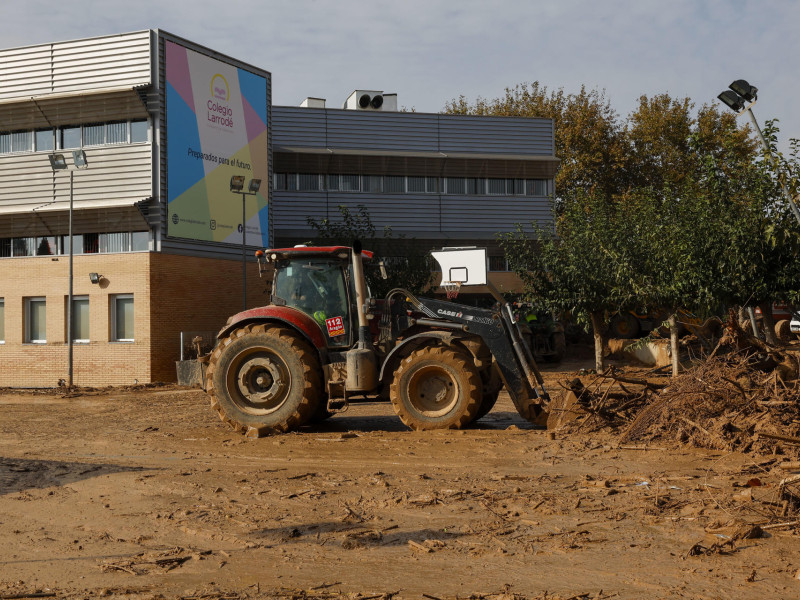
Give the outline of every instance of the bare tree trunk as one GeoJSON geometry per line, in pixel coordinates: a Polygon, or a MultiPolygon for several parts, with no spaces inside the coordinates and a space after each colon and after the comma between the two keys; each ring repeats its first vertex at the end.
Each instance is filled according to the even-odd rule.
{"type": "Polygon", "coordinates": [[[775,325],[771,302],[765,302],[758,305],[762,314],[762,320],[766,343],[777,347],[778,342],[775,330],[775,325]]]}
{"type": "Polygon", "coordinates": [[[603,329],[604,323],[602,311],[591,311],[590,316],[593,332],[595,351],[595,368],[598,373],[602,373],[605,367],[604,360],[604,344],[603,329]]]}
{"type": "Polygon", "coordinates": [[[679,357],[678,334],[678,326],[676,313],[672,312],[668,319],[670,335],[670,346],[672,365],[672,376],[675,377],[679,375],[679,357]]]}

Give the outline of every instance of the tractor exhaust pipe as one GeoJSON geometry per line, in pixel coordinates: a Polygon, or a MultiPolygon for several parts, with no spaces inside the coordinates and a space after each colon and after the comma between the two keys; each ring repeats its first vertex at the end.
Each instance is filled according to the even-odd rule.
{"type": "Polygon", "coordinates": [[[355,287],[356,303],[356,310],[358,321],[358,343],[356,348],[349,350],[346,354],[346,367],[347,373],[345,386],[348,391],[354,391],[368,392],[377,389],[378,381],[377,359],[371,347],[371,335],[366,310],[368,298],[361,253],[362,246],[359,240],[355,240],[352,249],[352,270],[355,287]]]}

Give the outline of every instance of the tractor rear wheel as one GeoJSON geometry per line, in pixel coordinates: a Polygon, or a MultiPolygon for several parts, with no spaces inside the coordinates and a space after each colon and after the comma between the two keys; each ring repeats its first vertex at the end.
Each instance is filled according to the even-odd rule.
{"type": "Polygon", "coordinates": [[[207,374],[211,404],[221,418],[237,431],[246,432],[249,427],[267,427],[283,432],[300,427],[314,415],[322,399],[322,384],[318,359],[312,348],[288,329],[270,324],[252,324],[235,330],[220,341],[211,354],[207,374]]]}
{"type": "Polygon", "coordinates": [[[456,429],[464,427],[473,420],[481,404],[482,396],[481,379],[472,361],[461,353],[448,348],[438,347],[426,347],[415,351],[401,361],[391,386],[390,398],[396,413],[407,427],[415,430],[456,429]]]}

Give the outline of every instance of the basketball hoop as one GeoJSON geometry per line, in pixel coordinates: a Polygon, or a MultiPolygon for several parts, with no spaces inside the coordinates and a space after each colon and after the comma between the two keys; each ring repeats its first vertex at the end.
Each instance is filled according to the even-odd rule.
{"type": "Polygon", "coordinates": [[[440,287],[445,291],[447,299],[451,300],[455,299],[458,295],[461,285],[461,281],[441,281],[440,287]]]}

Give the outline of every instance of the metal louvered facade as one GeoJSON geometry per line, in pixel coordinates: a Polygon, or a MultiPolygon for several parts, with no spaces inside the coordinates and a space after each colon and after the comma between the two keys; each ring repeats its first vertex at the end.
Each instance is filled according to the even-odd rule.
{"type": "Polygon", "coordinates": [[[82,93],[151,84],[150,30],[65,42],[60,42],[0,51],[0,102],[4,103],[10,100],[28,100],[32,97],[51,94],[82,93]]]}
{"type": "MultiPolygon", "coordinates": [[[[28,221],[27,231],[41,231],[44,221],[60,228],[68,222],[57,213],[67,213],[69,206],[69,176],[67,171],[54,172],[47,157],[55,151],[68,153],[72,148],[58,149],[62,128],[75,129],[87,124],[103,122],[127,123],[152,119],[146,104],[146,91],[151,83],[151,30],[132,33],[26,47],[0,51],[0,132],[31,132],[31,146],[0,154],[0,230],[7,235],[28,221]],[[52,132],[52,141],[43,149],[34,135],[38,132],[52,132]]],[[[123,221],[128,229],[147,230],[147,224],[134,206],[153,197],[153,153],[151,141],[147,138],[141,141],[116,145],[84,146],[91,167],[74,176],[74,211],[119,211],[123,218],[107,220],[102,229],[123,221]]]]}
{"type": "Polygon", "coordinates": [[[315,190],[276,189],[272,194],[276,242],[282,246],[313,238],[314,232],[306,219],[338,219],[340,206],[356,209],[364,205],[378,230],[388,225],[393,231],[417,238],[423,245],[474,244],[494,246],[497,233],[513,231],[518,223],[529,228],[532,221],[546,227],[551,221],[551,199],[558,160],[554,155],[553,120],[509,117],[490,117],[289,107],[275,107],[273,111],[273,170],[278,177],[288,174],[319,174],[323,183],[315,190]],[[442,181],[454,179],[536,180],[545,183],[539,195],[445,193],[425,193],[345,192],[324,186],[325,177],[332,174],[366,177],[427,177],[442,181]]]}

